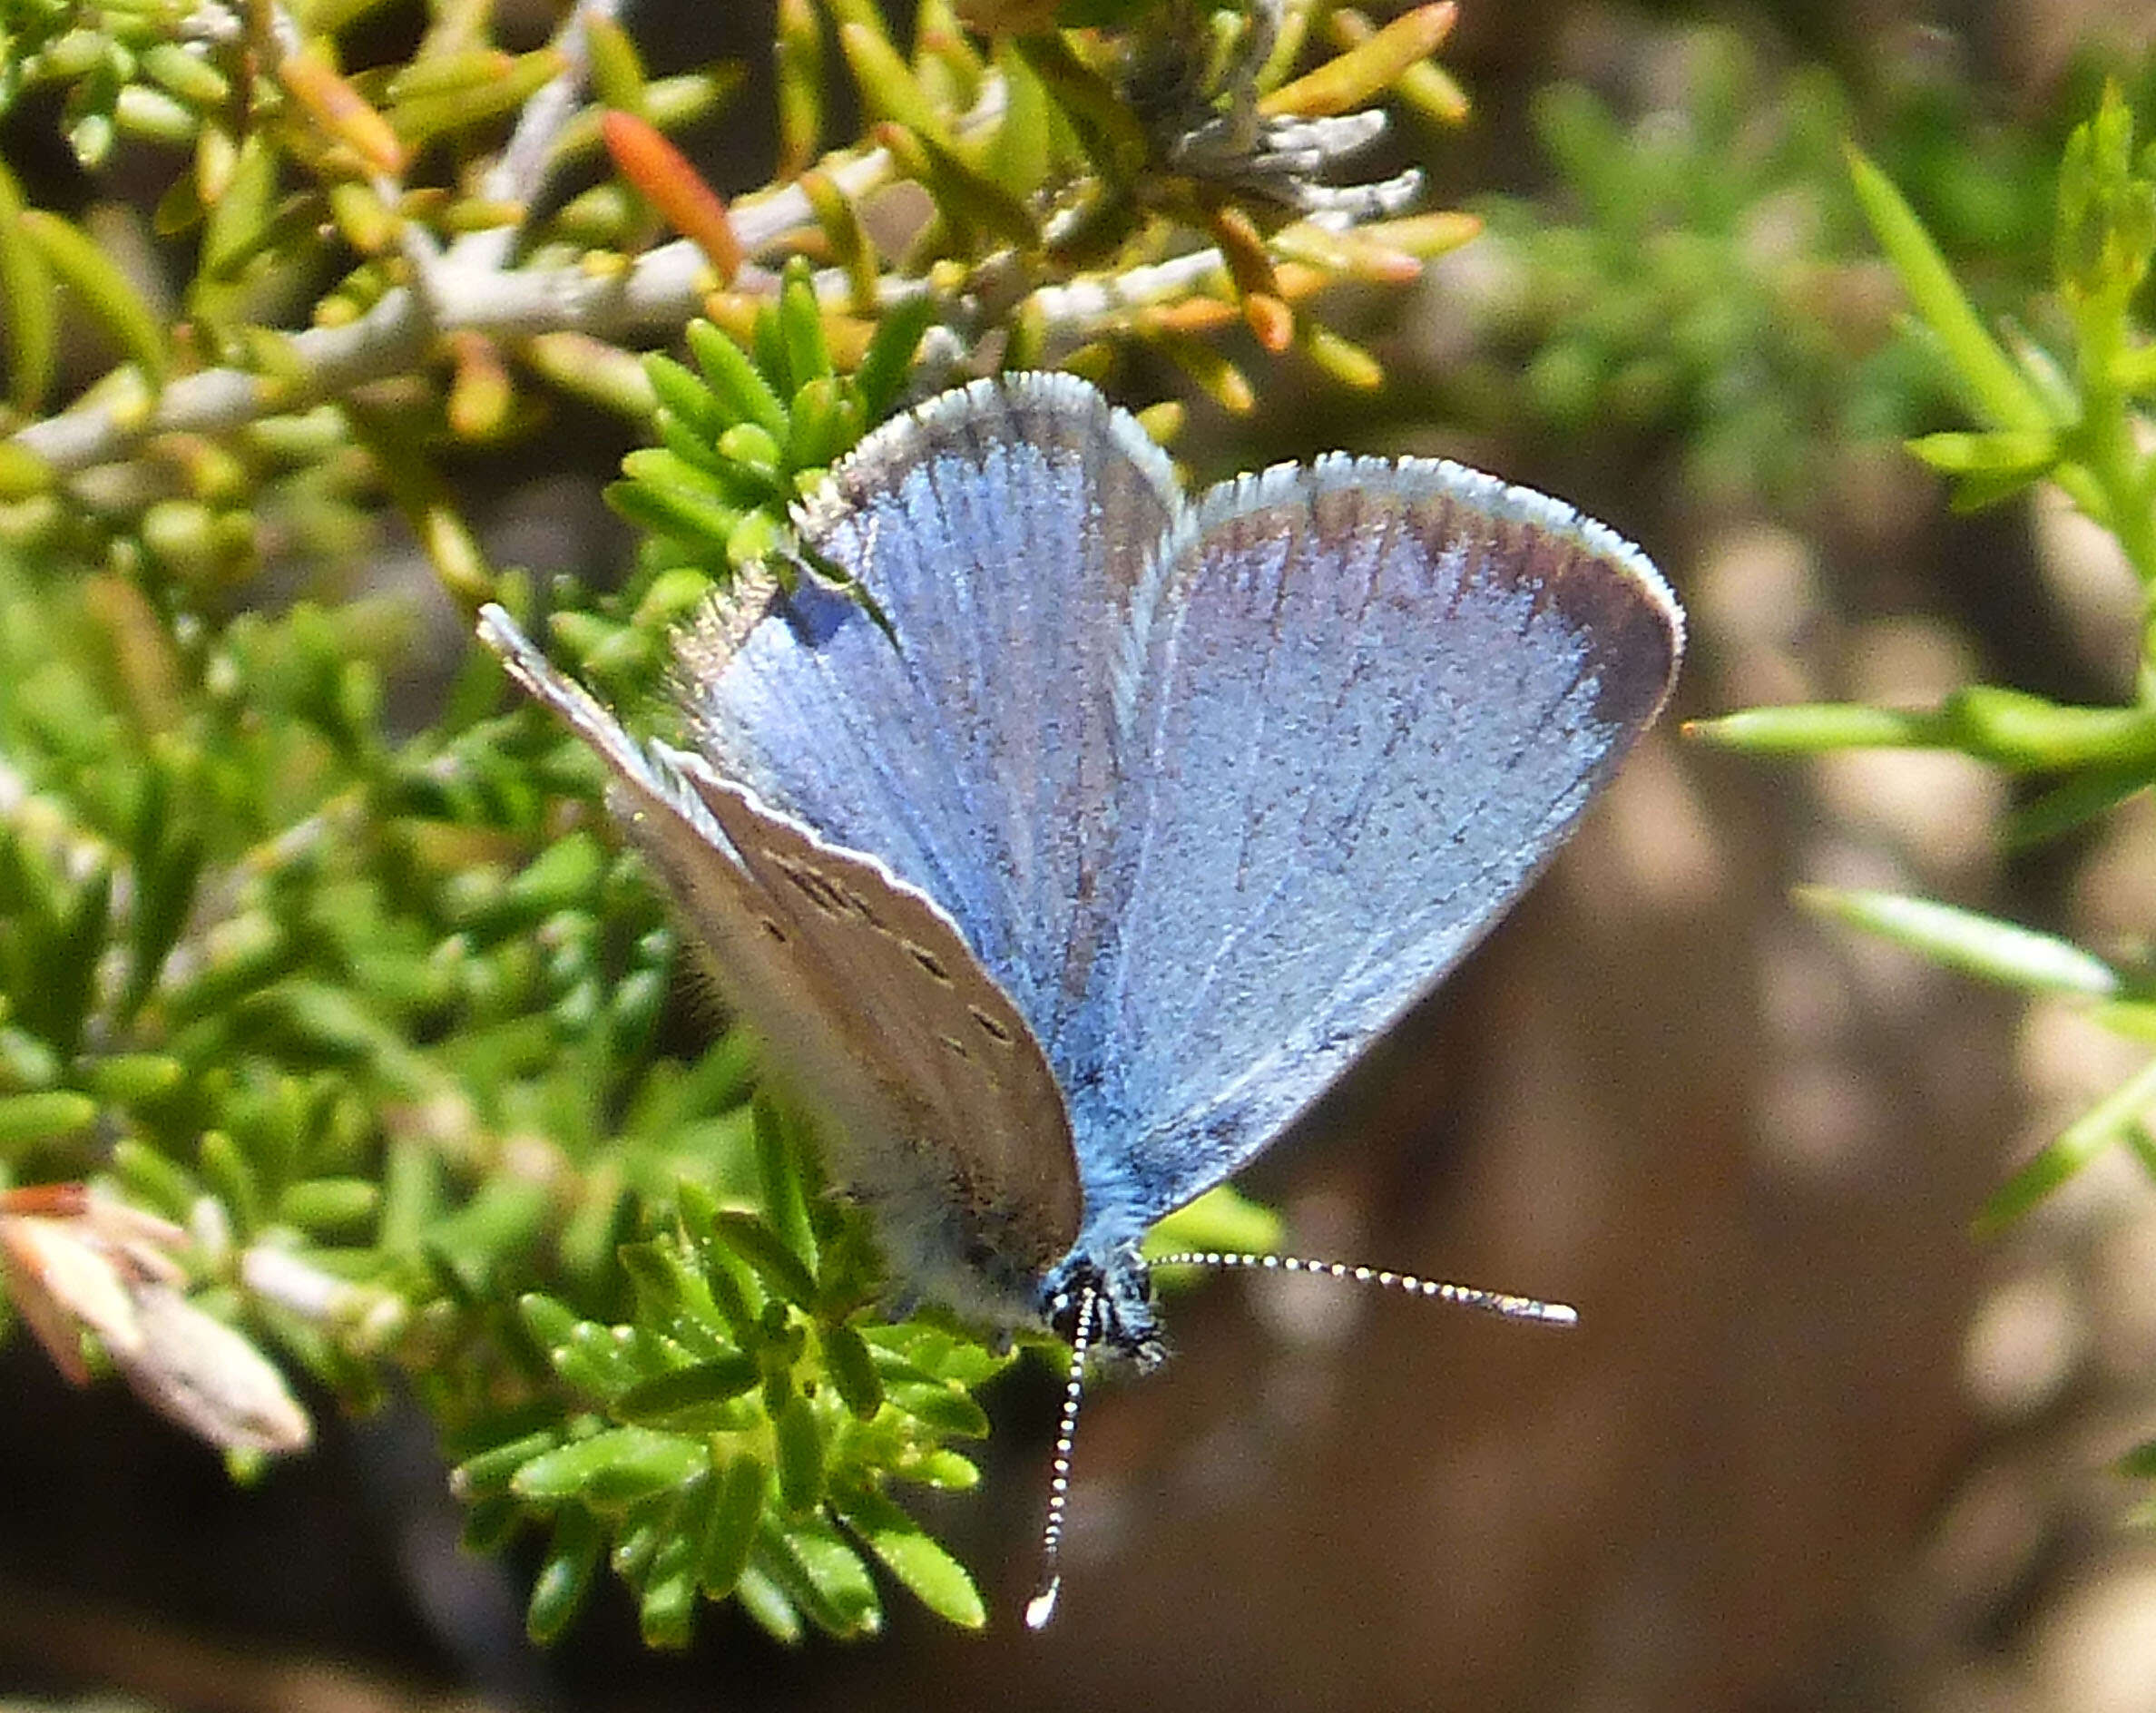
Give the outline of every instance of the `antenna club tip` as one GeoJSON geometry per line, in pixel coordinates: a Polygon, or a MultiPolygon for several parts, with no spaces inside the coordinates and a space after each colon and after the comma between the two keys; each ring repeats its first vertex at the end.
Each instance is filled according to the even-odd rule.
{"type": "Polygon", "coordinates": [[[1052,1578],[1027,1603],[1024,1615],[1026,1627],[1036,1633],[1045,1629],[1054,1617],[1060,1591],[1061,1579],[1057,1576],[1052,1578]]]}

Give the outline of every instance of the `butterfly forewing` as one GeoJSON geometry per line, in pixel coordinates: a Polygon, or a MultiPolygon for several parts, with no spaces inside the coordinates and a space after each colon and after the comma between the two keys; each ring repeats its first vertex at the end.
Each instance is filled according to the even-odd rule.
{"type": "Polygon", "coordinates": [[[875,854],[949,910],[979,958],[1046,1042],[1082,984],[1099,917],[1098,872],[1110,839],[1115,729],[1109,688],[1127,672],[1128,602],[1181,505],[1170,465],[1133,421],[1072,377],[1026,376],[947,394],[867,439],[802,518],[807,544],[856,579],[882,622],[851,594],[802,581],[789,596],[766,582],[709,616],[682,649],[697,740],[720,771],[839,844],[875,854]]]}
{"type": "Polygon", "coordinates": [[[1365,1046],[1464,954],[1531,880],[1667,694],[1681,641],[1677,607],[1642,555],[1556,503],[1446,464],[1337,460],[1227,485],[1208,496],[1133,616],[1143,655],[1130,720],[1111,882],[1121,926],[1086,997],[1093,1036],[1075,1056],[1096,1069],[1073,1090],[1073,1116],[1087,1170],[1089,1229],[1151,1220],[1224,1177],[1275,1137],[1365,1046]]]}
{"type": "Polygon", "coordinates": [[[900,1121],[866,1158],[840,1150],[846,1178],[883,1203],[887,1228],[900,1227],[910,1252],[943,1258],[932,1284],[941,1299],[1005,1322],[1031,1314],[1036,1281],[1075,1239],[1080,1219],[1079,1181],[1063,1099],[1038,1042],[1008,998],[980,968],[950,918],[925,895],[892,876],[877,858],[837,847],[713,774],[697,757],[681,757],[681,767],[758,884],[769,907],[765,931],[783,935],[794,962],[829,982],[847,1005],[828,1024],[833,1045],[876,1080],[884,1108],[900,1121]],[[893,1144],[900,1150],[897,1168],[883,1157],[893,1144]]]}
{"type": "Polygon", "coordinates": [[[498,607],[484,610],[479,632],[524,688],[564,717],[611,769],[610,808],[662,877],[710,958],[720,985],[797,1090],[837,1121],[827,1140],[836,1174],[878,1203],[892,1258],[908,1282],[957,1306],[1004,1322],[1030,1317],[1032,1278],[1068,1247],[1078,1227],[1079,1183],[1063,1105],[1040,1050],[1006,1000],[975,968],[956,928],[936,906],[867,856],[838,849],[720,780],[700,758],[640,744],[582,689],[557,674],[498,607]]]}

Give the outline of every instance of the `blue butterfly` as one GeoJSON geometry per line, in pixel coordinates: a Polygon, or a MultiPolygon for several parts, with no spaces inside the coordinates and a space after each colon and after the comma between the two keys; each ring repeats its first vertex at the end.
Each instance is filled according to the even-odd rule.
{"type": "MultiPolygon", "coordinates": [[[[1045,1326],[1150,1364],[1161,1350],[1141,1239],[1150,1225],[1251,1160],[1477,942],[1543,867],[1670,692],[1682,649],[1681,610],[1643,553],[1558,502],[1446,462],[1330,457],[1221,483],[1191,505],[1143,428],[1077,377],[1041,373],[980,382],[937,397],[865,438],[797,518],[805,548],[858,583],[749,574],[680,640],[678,682],[690,746],[642,745],[489,606],[480,631],[525,688],[560,711],[610,765],[612,806],[710,950],[721,985],[788,1082],[828,1114],[833,1173],[875,1204],[891,1265],[908,1286],[998,1326],[1045,1326]]],[[[1507,1311],[1535,1312],[1527,1300],[1407,1282],[1507,1311]]],[[[1067,1466],[1076,1369],[1058,1465],[1067,1466]]]]}

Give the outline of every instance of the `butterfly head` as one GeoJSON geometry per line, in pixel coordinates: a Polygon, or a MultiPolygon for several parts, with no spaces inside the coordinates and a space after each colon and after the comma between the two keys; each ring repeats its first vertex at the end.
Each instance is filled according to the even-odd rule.
{"type": "Polygon", "coordinates": [[[1081,1341],[1104,1348],[1143,1373],[1158,1366],[1168,1354],[1153,1295],[1151,1272],[1134,1243],[1119,1247],[1104,1258],[1086,1250],[1074,1251],[1052,1272],[1043,1288],[1044,1317],[1055,1334],[1076,1346],[1081,1341]]]}

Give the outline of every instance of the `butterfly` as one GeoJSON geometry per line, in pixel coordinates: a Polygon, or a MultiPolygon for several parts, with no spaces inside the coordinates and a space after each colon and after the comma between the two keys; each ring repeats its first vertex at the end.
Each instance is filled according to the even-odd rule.
{"type": "MultiPolygon", "coordinates": [[[[1054,1328],[1078,1346],[1057,1458],[1061,1495],[1084,1347],[1098,1342],[1146,1366],[1162,1350],[1141,1240],[1150,1226],[1250,1161],[1472,948],[1544,866],[1669,695],[1683,648],[1682,611],[1641,551],[1555,500],[1442,460],[1329,457],[1231,479],[1188,503],[1170,461],[1134,419],[1074,376],[1020,373],[948,391],[869,434],[796,513],[804,559],[844,575],[747,573],[678,639],[675,681],[687,744],[641,743],[489,605],[479,631],[524,688],[559,712],[608,765],[612,809],[665,883],[784,1082],[827,1113],[833,1175],[875,1206],[892,1269],[906,1287],[992,1326],[1054,1328]]],[[[1510,1313],[1539,1304],[1407,1280],[1510,1313]]]]}

